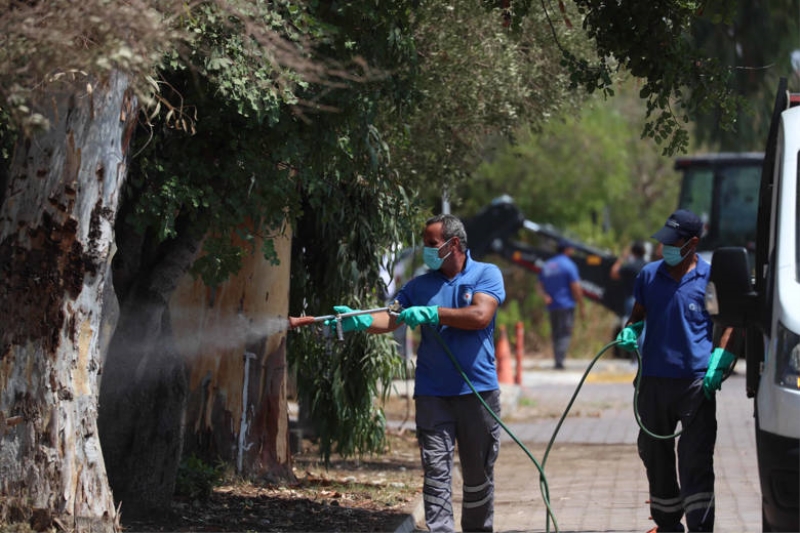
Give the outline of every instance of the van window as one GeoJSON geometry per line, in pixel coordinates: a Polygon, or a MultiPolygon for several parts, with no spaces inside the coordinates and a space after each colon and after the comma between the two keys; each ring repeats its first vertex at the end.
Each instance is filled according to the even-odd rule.
{"type": "Polygon", "coordinates": [[[690,210],[699,215],[706,225],[706,232],[700,244],[700,250],[712,250],[720,246],[742,246],[753,252],[755,247],[759,188],[760,184],[761,160],[752,160],[745,162],[723,163],[719,162],[709,166],[685,167],[679,206],[690,210]]]}

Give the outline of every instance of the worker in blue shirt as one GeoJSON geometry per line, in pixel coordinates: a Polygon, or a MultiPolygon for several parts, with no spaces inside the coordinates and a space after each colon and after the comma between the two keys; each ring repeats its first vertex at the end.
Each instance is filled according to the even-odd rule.
{"type": "Polygon", "coordinates": [[[569,241],[563,239],[558,242],[556,255],[546,261],[539,274],[539,279],[537,285],[537,291],[544,299],[548,312],[551,328],[551,334],[554,357],[554,369],[559,370],[564,369],[564,363],[573,333],[575,320],[575,308],[578,307],[581,319],[584,319],[583,294],[577,266],[570,257],[575,249],[569,241]]]}
{"type": "Polygon", "coordinates": [[[720,388],[724,371],[736,358],[729,350],[732,345],[732,329],[728,328],[721,333],[718,348],[713,347],[713,325],[705,306],[705,293],[711,266],[695,252],[703,230],[703,222],[691,211],[681,209],[673,213],[653,238],[663,244],[663,259],[646,264],[637,277],[634,289],[635,303],[627,324],[617,337],[621,348],[631,351],[637,348],[637,339],[646,325],[641,352],[642,361],[638,408],[642,425],[657,436],[674,435],[679,421],[682,429],[677,444],[677,466],[675,452],[675,438],[657,438],[640,429],[638,439],[638,453],[646,469],[649,485],[651,514],[659,532],[686,531],[681,521],[684,517],[689,531],[712,531],[714,526],[715,505],[713,456],[717,431],[715,392],[720,388]]]}
{"type": "MultiPolygon", "coordinates": [[[[466,532],[492,531],[494,510],[494,465],[498,456],[500,443],[500,426],[474,394],[451,360],[447,350],[455,357],[468,379],[492,411],[500,416],[500,394],[495,362],[494,335],[496,311],[506,298],[502,274],[496,265],[472,260],[467,247],[467,236],[462,222],[452,214],[431,217],[426,223],[423,235],[423,258],[429,270],[407,282],[395,296],[403,308],[398,317],[382,312],[342,318],[342,331],[391,332],[403,323],[412,329],[423,324],[417,356],[414,391],[416,427],[424,473],[423,494],[426,524],[431,531],[454,532],[455,528],[451,494],[454,453],[457,444],[463,480],[463,495],[461,529],[466,532]]],[[[335,306],[336,313],[350,312],[349,306],[335,306]]]]}

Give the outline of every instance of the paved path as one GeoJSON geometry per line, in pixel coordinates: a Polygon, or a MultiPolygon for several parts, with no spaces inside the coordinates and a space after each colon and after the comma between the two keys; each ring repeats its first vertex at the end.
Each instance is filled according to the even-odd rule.
{"type": "MultiPolygon", "coordinates": [[[[632,409],[634,366],[621,360],[601,361],[595,366],[562,425],[544,466],[549,486],[551,505],[561,532],[644,532],[655,525],[649,518],[647,481],[635,444],[638,432],[632,409]]],[[[744,370],[740,369],[727,380],[718,396],[718,438],[715,457],[716,485],[716,529],[717,533],[752,532],[761,530],[760,492],[756,460],[752,401],[744,395],[744,370]]],[[[555,371],[527,362],[521,386],[504,386],[504,422],[540,463],[561,412],[566,408],[589,361],[570,361],[566,371],[555,371]],[[531,410],[541,415],[531,419],[524,414],[531,410]]],[[[505,433],[495,473],[496,488],[495,527],[496,532],[546,531],[546,513],[539,485],[539,472],[525,452],[505,433]]],[[[401,529],[407,531],[425,529],[421,501],[414,514],[401,529]]],[[[460,519],[461,482],[456,475],[453,493],[457,525],[460,519]]],[[[551,521],[549,531],[556,531],[551,521]]]]}

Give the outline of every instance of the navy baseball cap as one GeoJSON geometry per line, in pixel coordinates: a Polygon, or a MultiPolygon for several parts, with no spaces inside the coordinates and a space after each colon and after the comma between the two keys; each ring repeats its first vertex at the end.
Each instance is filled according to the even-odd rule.
{"type": "Polygon", "coordinates": [[[685,209],[679,209],[670,215],[665,224],[659,231],[652,235],[652,238],[669,245],[681,239],[689,239],[696,236],[700,238],[703,228],[703,224],[701,220],[697,215],[690,211],[685,209]]]}
{"type": "Polygon", "coordinates": [[[574,246],[573,245],[570,240],[569,240],[565,238],[559,238],[558,242],[557,243],[557,251],[560,253],[564,251],[568,248],[572,248],[574,246]]]}

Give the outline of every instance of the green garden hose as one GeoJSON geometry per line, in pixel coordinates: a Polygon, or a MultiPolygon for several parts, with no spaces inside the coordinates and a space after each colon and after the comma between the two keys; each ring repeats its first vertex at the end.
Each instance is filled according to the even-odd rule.
{"type": "MultiPolygon", "coordinates": [[[[467,376],[451,351],[435,328],[431,328],[438,342],[440,343],[462,377],[481,403],[509,436],[524,452],[536,467],[540,475],[540,489],[546,509],[546,531],[549,532],[550,519],[552,519],[555,532],[559,531],[557,521],[550,503],[548,482],[544,470],[546,462],[557,435],[591,369],[599,358],[609,349],[619,343],[619,341],[613,341],[604,346],[594,357],[589,364],[579,382],[568,404],[556,426],[546,448],[540,465],[529,450],[503,422],[495,412],[485,402],[467,376]]],[[[659,435],[652,432],[643,425],[638,411],[638,399],[641,376],[642,359],[638,348],[636,352],[638,363],[637,373],[634,382],[634,391],[633,408],[636,421],[642,431],[653,438],[663,440],[673,439],[681,434],[682,430],[669,435],[659,435]]]]}

